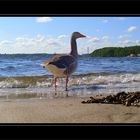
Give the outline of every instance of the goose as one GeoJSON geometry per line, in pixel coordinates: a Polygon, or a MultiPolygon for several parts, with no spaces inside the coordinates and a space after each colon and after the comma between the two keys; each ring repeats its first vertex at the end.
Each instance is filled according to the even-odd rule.
{"type": "Polygon", "coordinates": [[[73,32],[71,36],[71,50],[69,54],[60,54],[56,55],[53,57],[47,60],[42,64],[40,65],[44,68],[47,68],[49,72],[51,72],[54,76],[55,90],[56,92],[57,85],[56,87],[57,78],[66,78],[65,89],[67,92],[68,90],[68,84],[69,78],[74,71],[76,70],[78,61],[78,55],[76,39],[81,38],[87,37],[86,36],[78,32],[73,32]]]}

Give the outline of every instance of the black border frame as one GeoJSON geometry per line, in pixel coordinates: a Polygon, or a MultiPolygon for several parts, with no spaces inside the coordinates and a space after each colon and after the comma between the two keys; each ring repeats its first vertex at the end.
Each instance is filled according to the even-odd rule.
{"type": "Polygon", "coordinates": [[[119,15],[124,14],[126,15],[139,14],[139,0],[0,0],[0,14],[5,15],[45,15],[43,14],[52,15],[77,15],[92,15],[92,14],[96,15],[115,14],[119,15]]]}
{"type": "MultiPolygon", "coordinates": [[[[3,16],[42,16],[46,15],[51,16],[103,16],[114,16],[112,15],[119,16],[140,16],[139,4],[139,0],[126,1],[128,0],[112,0],[108,1],[104,0],[95,0],[97,1],[89,0],[65,0],[61,1],[57,0],[30,0],[18,0],[14,1],[10,0],[2,0],[0,3],[1,8],[0,9],[0,15],[3,16]],[[78,9],[76,8],[78,4],[78,9]]],[[[5,139],[62,139],[98,139],[102,140],[103,139],[116,139],[114,140],[123,139],[139,139],[139,128],[140,124],[114,124],[107,123],[101,124],[97,123],[89,124],[50,124],[52,123],[46,124],[8,124],[0,124],[0,138],[5,139]]]]}

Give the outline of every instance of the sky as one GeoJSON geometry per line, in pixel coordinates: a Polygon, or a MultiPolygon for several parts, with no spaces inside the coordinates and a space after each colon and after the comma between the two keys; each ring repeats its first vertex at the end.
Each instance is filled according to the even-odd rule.
{"type": "Polygon", "coordinates": [[[77,31],[87,36],[86,38],[78,39],[77,40],[78,53],[81,54],[90,53],[95,50],[100,48],[109,47],[123,47],[136,45],[140,45],[140,17],[84,17],[0,17],[0,54],[10,54],[23,53],[27,54],[42,53],[70,53],[70,37],[73,32],[77,31]]]}

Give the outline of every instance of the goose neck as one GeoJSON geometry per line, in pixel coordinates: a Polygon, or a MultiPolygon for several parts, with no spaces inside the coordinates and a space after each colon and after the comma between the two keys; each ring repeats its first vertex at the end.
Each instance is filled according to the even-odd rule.
{"type": "Polygon", "coordinates": [[[78,57],[78,53],[77,48],[76,37],[75,39],[72,35],[71,40],[71,53],[70,54],[76,58],[78,57]]]}

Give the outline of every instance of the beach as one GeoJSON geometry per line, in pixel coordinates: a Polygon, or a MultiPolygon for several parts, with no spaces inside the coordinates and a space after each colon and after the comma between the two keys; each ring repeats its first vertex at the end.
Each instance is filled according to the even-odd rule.
{"type": "Polygon", "coordinates": [[[45,99],[36,99],[20,100],[8,101],[0,102],[0,113],[1,111],[0,119],[0,123],[140,123],[140,111],[139,107],[132,107],[134,106],[127,107],[123,105],[107,104],[82,104],[81,101],[82,101],[90,98],[81,98],[65,97],[67,98],[45,99]]]}

